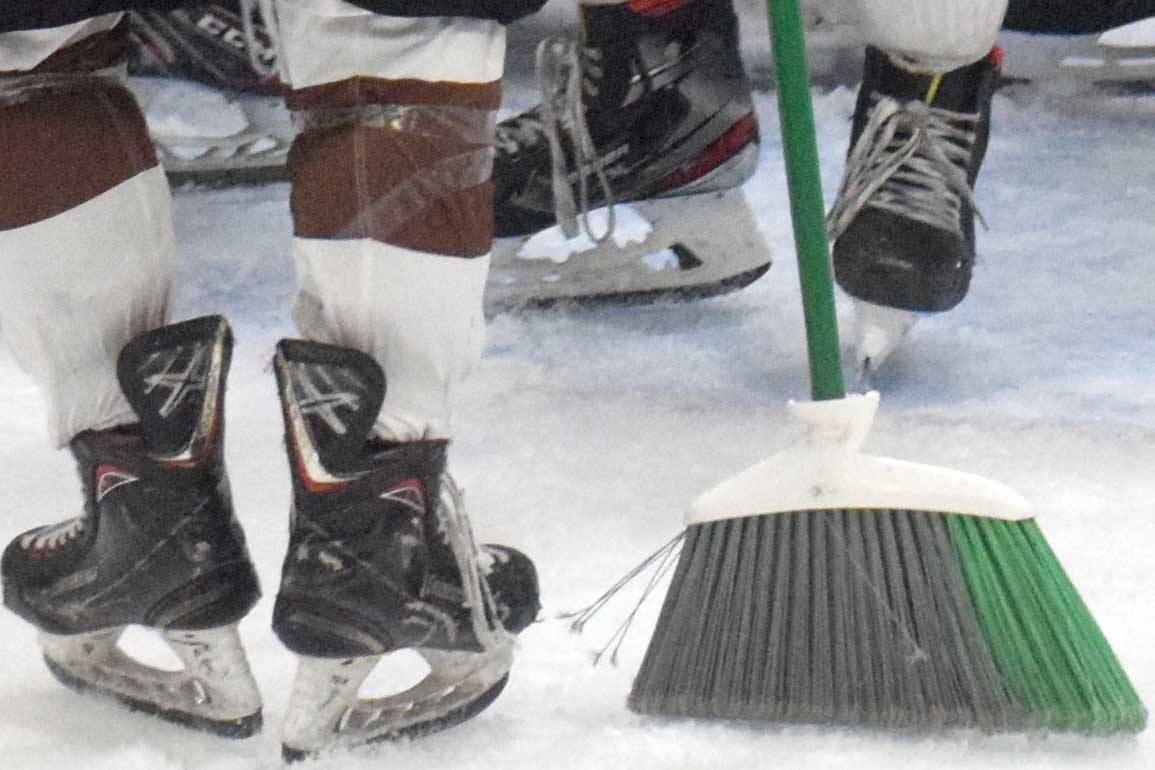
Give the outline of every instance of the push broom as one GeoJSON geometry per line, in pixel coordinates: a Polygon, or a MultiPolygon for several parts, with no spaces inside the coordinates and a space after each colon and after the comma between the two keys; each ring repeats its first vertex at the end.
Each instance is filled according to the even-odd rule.
{"type": "Polygon", "coordinates": [[[988,731],[1065,731],[1098,734],[1139,732],[1145,726],[1146,711],[1100,630],[1042,536],[1025,501],[1012,490],[979,476],[863,454],[860,450],[876,411],[878,394],[846,397],[843,387],[804,43],[797,0],[770,0],[783,142],[803,294],[813,402],[790,404],[790,411],[808,427],[803,440],[703,494],[690,508],[682,550],[660,617],[629,699],[630,708],[643,714],[926,730],[971,726],[988,731]]]}

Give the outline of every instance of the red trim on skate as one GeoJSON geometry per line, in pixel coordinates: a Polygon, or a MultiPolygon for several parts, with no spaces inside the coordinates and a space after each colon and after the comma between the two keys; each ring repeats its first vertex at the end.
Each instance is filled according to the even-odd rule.
{"type": "Polygon", "coordinates": [[[295,437],[292,431],[288,431],[286,437],[296,469],[296,474],[307,491],[311,493],[318,493],[338,491],[346,487],[347,482],[322,482],[316,480],[309,474],[295,437]]]}
{"type": "Polygon", "coordinates": [[[94,495],[96,502],[100,502],[103,498],[116,489],[127,484],[139,481],[139,477],[122,468],[107,464],[97,465],[94,471],[94,495]]]}
{"type": "Polygon", "coordinates": [[[658,183],[653,190],[654,194],[668,191],[689,183],[703,176],[718,167],[741,149],[755,140],[758,135],[758,125],[755,115],[752,111],[739,119],[717,139],[705,148],[701,154],[681,166],[658,183]]]}
{"type": "Polygon", "coordinates": [[[989,62],[997,67],[1002,67],[1004,56],[1003,48],[1002,50],[1001,46],[995,45],[986,57],[989,62]]]}
{"type": "Polygon", "coordinates": [[[295,441],[290,441],[293,445],[293,454],[297,468],[297,474],[306,490],[311,493],[320,493],[338,491],[345,488],[347,482],[323,482],[313,479],[308,472],[306,465],[296,445],[295,441]]]}
{"type": "Polygon", "coordinates": [[[427,513],[425,489],[420,479],[411,478],[401,480],[379,495],[380,499],[396,502],[420,514],[427,513]]]}
{"type": "Polygon", "coordinates": [[[643,16],[655,17],[664,15],[688,4],[692,0],[628,0],[627,5],[630,11],[643,16]]]}

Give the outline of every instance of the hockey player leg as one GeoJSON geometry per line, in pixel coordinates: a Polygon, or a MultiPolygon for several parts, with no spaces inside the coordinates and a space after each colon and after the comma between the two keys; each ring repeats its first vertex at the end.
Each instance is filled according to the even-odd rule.
{"type": "Polygon", "coordinates": [[[499,125],[494,175],[496,240],[486,300],[491,311],[565,301],[598,299],[645,301],[661,295],[701,296],[729,291],[751,283],[768,269],[771,257],[740,188],[758,163],[759,135],[747,78],[738,50],[737,18],[730,0],[691,0],[685,3],[582,2],[581,40],[548,39],[539,46],[537,64],[542,104],[499,125]]]}
{"type": "Polygon", "coordinates": [[[491,148],[493,116],[498,104],[504,33],[499,23],[480,19],[396,18],[361,12],[350,3],[281,2],[279,28],[293,91],[288,100],[304,129],[291,153],[293,207],[299,290],[293,316],[307,341],[282,341],[275,358],[294,488],[291,535],[274,616],[274,631],[301,660],[282,736],[286,758],[431,732],[472,717],[495,700],[512,665],[513,635],[532,620],[537,610],[537,582],[531,561],[512,549],[475,545],[460,493],[445,468],[453,394],[480,354],[484,325],[481,302],[492,236],[491,148]],[[357,690],[381,657],[405,648],[425,658],[430,672],[418,685],[384,698],[363,698],[357,690]]]}
{"type": "Polygon", "coordinates": [[[260,702],[232,627],[256,598],[256,583],[230,512],[220,456],[219,388],[223,388],[228,347],[213,323],[194,354],[182,348],[194,343],[170,332],[150,331],[163,325],[174,246],[167,188],[133,97],[115,78],[101,75],[116,63],[125,48],[114,16],[62,28],[0,35],[0,119],[0,165],[15,173],[0,174],[0,324],[17,361],[34,379],[47,400],[50,432],[57,445],[69,445],[79,465],[86,503],[79,518],[25,532],[6,548],[1,568],[5,604],[41,629],[42,649],[51,670],[68,685],[110,694],[135,708],[229,735],[250,735],[260,723],[260,702]],[[181,672],[157,672],[133,661],[116,647],[116,639],[130,623],[161,630],[188,666],[181,672]]]}
{"type": "Polygon", "coordinates": [[[878,367],[914,323],[916,313],[948,311],[960,302],[968,292],[975,256],[974,221],[976,214],[973,189],[988,141],[991,101],[999,75],[999,53],[979,53],[994,40],[1005,5],[1001,0],[979,0],[967,4],[897,1],[865,4],[862,14],[864,35],[888,48],[868,48],[843,180],[830,215],[835,274],[840,286],[865,307],[857,309],[857,359],[863,374],[878,367]]]}

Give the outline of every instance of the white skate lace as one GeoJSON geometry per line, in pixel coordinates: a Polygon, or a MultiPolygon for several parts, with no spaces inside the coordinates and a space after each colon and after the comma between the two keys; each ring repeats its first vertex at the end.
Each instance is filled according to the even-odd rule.
{"type": "Polygon", "coordinates": [[[835,241],[866,206],[883,209],[949,232],[960,232],[962,205],[968,205],[985,228],[986,222],[976,207],[965,169],[970,159],[980,116],[933,107],[919,100],[903,103],[876,93],[871,96],[875,103],[868,120],[846,163],[846,170],[834,205],[827,218],[828,234],[835,241]]]}
{"type": "Polygon", "coordinates": [[[34,550],[41,551],[54,550],[67,543],[72,541],[86,529],[86,517],[78,517],[34,531],[23,536],[21,540],[21,547],[26,550],[34,550]]]}
{"type": "Polygon", "coordinates": [[[601,76],[600,51],[592,48],[581,48],[577,42],[563,37],[552,37],[541,41],[536,52],[536,71],[541,100],[539,120],[526,116],[498,129],[497,144],[507,152],[515,152],[522,146],[534,144],[544,134],[550,150],[552,191],[556,218],[564,234],[571,239],[578,234],[578,214],[583,229],[594,243],[599,244],[607,240],[615,230],[614,197],[605,170],[604,160],[598,157],[585,117],[583,94],[597,95],[596,79],[601,76]],[[607,223],[603,232],[596,234],[591,224],[589,178],[591,172],[595,176],[608,211],[607,223]],[[563,131],[570,136],[573,170],[569,168],[561,137],[563,131]],[[575,201],[570,178],[572,172],[577,178],[579,198],[575,201]]]}
{"type": "Polygon", "coordinates": [[[478,559],[479,552],[465,508],[463,492],[452,477],[447,473],[442,478],[439,517],[446,529],[445,534],[454,553],[461,573],[466,602],[470,608],[474,634],[481,645],[486,649],[495,649],[507,641],[508,635],[500,623],[495,601],[487,581],[482,578],[478,559]]]}

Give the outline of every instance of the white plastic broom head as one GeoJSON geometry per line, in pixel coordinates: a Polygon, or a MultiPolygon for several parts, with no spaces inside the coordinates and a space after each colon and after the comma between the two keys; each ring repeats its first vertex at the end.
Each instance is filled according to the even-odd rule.
{"type": "Polygon", "coordinates": [[[798,445],[777,453],[706,492],[693,502],[686,518],[687,525],[727,519],[809,510],[862,509],[908,510],[971,515],[1008,520],[1022,520],[1034,517],[1026,500],[1015,491],[995,481],[968,473],[861,453],[861,448],[873,424],[879,401],[877,392],[831,400],[789,403],[790,412],[808,428],[798,445]]]}

